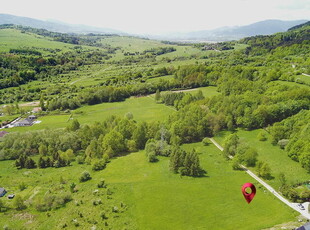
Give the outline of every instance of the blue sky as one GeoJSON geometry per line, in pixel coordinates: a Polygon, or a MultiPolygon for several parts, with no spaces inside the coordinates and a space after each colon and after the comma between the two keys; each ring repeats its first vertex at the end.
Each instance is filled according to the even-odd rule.
{"type": "Polygon", "coordinates": [[[8,0],[1,3],[0,13],[4,13],[41,19],[53,19],[75,24],[83,24],[116,29],[131,33],[148,34],[148,33],[155,34],[180,31],[179,32],[212,29],[227,26],[245,25],[259,21],[269,19],[293,20],[302,19],[306,19],[310,20],[310,0],[189,0],[98,0],[35,0],[8,0]]]}

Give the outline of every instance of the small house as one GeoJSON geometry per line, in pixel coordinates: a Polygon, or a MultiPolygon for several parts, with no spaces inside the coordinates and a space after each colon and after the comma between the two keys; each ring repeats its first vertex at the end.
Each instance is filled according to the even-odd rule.
{"type": "Polygon", "coordinates": [[[28,120],[31,120],[32,121],[36,119],[37,117],[34,115],[30,115],[29,117],[28,115],[28,120]]]}
{"type": "Polygon", "coordinates": [[[17,127],[27,126],[31,126],[33,123],[33,121],[27,118],[21,121],[16,122],[14,126],[17,127]]]}
{"type": "Polygon", "coordinates": [[[0,197],[3,197],[7,192],[5,189],[0,187],[0,197]]]}

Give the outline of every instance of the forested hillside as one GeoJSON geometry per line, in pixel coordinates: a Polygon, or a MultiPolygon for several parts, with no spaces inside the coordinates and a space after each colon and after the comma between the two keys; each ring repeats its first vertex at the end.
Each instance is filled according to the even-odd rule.
{"type": "MultiPolygon", "coordinates": [[[[309,184],[310,162],[310,75],[310,27],[307,23],[283,33],[266,36],[249,37],[236,42],[221,43],[216,45],[202,44],[181,44],[130,37],[107,35],[70,35],[4,24],[0,29],[0,122],[5,127],[16,118],[26,119],[34,107],[40,107],[36,115],[41,122],[27,127],[5,128],[8,133],[0,138],[0,162],[3,166],[0,185],[19,195],[13,202],[0,200],[1,224],[10,226],[10,219],[21,213],[28,213],[33,220],[26,228],[38,228],[47,218],[50,224],[61,218],[56,228],[104,226],[115,230],[127,225],[129,229],[169,226],[172,230],[173,221],[165,220],[167,225],[155,225],[156,220],[150,218],[151,224],[142,221],[152,199],[152,186],[157,186],[159,201],[177,193],[178,199],[167,210],[181,215],[185,193],[174,191],[189,182],[193,191],[201,190],[201,183],[219,179],[240,186],[241,178],[248,179],[240,169],[241,163],[249,167],[288,199],[294,202],[306,202],[310,196],[309,184]],[[291,169],[300,172],[295,178],[276,164],[279,155],[291,169]],[[211,136],[223,141],[224,151],[221,155],[208,141],[211,136]],[[162,190],[161,183],[170,184],[170,179],[175,186],[166,191],[162,190]],[[274,150],[266,157],[262,146],[274,150]],[[17,172],[26,182],[11,176],[17,172]],[[66,217],[61,217],[66,209],[73,211],[66,217]],[[223,167],[228,174],[222,175],[218,167],[223,167]],[[142,195],[146,204],[139,202],[142,195]],[[256,131],[260,134],[251,139],[256,131]],[[60,182],[55,183],[55,174],[60,182]],[[228,160],[229,156],[235,156],[232,160],[228,160]],[[141,195],[145,190],[150,193],[141,195]],[[96,210],[103,207],[99,214],[96,210]],[[136,160],[128,164],[129,159],[136,160]],[[106,185],[105,175],[109,180],[106,185]]],[[[268,228],[280,223],[291,221],[294,215],[278,203],[259,186],[256,219],[261,225],[252,224],[253,229],[268,228]],[[283,216],[273,219],[269,217],[277,210],[283,210],[283,216]],[[268,217],[259,212],[264,206],[268,217]]],[[[193,201],[193,213],[208,213],[211,222],[213,216],[204,208],[209,207],[218,215],[218,198],[209,191],[212,198],[209,205],[200,206],[199,198],[193,201]]],[[[229,211],[242,206],[237,198],[232,198],[228,206],[223,208],[229,211]]],[[[30,219],[21,219],[11,226],[18,228],[30,219]]],[[[154,204],[154,215],[161,215],[164,211],[154,204]]],[[[232,217],[232,226],[241,226],[237,218],[232,217]]],[[[217,187],[219,193],[227,188],[217,187]]],[[[230,218],[229,214],[223,218],[230,218]]]]}

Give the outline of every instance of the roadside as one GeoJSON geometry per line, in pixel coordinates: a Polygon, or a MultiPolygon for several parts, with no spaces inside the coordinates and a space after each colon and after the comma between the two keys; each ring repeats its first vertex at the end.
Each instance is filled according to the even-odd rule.
{"type": "Polygon", "coordinates": [[[308,74],[302,73],[302,75],[310,77],[310,75],[308,74]]]}
{"type": "MultiPolygon", "coordinates": [[[[269,185],[247,168],[245,166],[241,165],[240,165],[244,170],[247,173],[268,190],[275,196],[284,203],[293,209],[298,212],[305,217],[305,218],[310,219],[310,215],[308,212],[308,210],[309,202],[302,203],[305,209],[306,210],[302,210],[298,207],[298,203],[292,203],[287,200],[282,196],[273,188],[269,185]]],[[[221,145],[216,142],[213,138],[209,138],[212,143],[221,151],[225,150],[224,149],[221,145]]],[[[230,159],[234,158],[232,157],[234,156],[229,156],[230,159]]]]}

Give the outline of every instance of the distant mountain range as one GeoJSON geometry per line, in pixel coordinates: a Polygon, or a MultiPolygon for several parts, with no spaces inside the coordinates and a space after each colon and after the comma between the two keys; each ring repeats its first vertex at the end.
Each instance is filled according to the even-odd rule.
{"type": "Polygon", "coordinates": [[[89,33],[108,34],[124,34],[123,32],[116,30],[108,28],[101,28],[90,26],[84,25],[68,24],[61,22],[50,21],[46,21],[25,17],[23,17],[6,14],[0,14],[0,24],[12,24],[26,26],[40,29],[44,29],[55,32],[66,33],[80,33],[85,34],[89,33]]]}
{"type": "Polygon", "coordinates": [[[266,20],[244,26],[229,27],[225,27],[212,30],[207,30],[197,31],[182,33],[175,33],[167,34],[162,36],[158,36],[157,39],[180,40],[184,40],[184,41],[188,40],[205,41],[221,41],[238,40],[242,38],[247,37],[258,35],[270,35],[279,32],[284,32],[293,27],[297,25],[302,24],[309,20],[284,21],[280,20],[266,20]]]}
{"type": "MultiPolygon", "coordinates": [[[[163,35],[146,35],[145,37],[156,39],[165,40],[190,41],[221,41],[238,40],[245,37],[260,35],[269,35],[274,33],[287,31],[290,28],[306,22],[309,20],[282,21],[280,20],[265,20],[245,26],[225,27],[212,30],[206,30],[181,33],[171,33],[163,35]]],[[[55,21],[46,21],[25,17],[16,16],[7,14],[0,14],[0,24],[12,24],[32,27],[35,28],[45,29],[50,31],[66,33],[80,33],[85,34],[89,33],[108,34],[115,34],[124,35],[127,33],[109,28],[101,28],[84,25],[76,25],[55,21]]]]}

